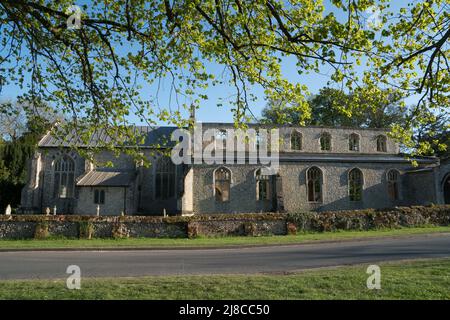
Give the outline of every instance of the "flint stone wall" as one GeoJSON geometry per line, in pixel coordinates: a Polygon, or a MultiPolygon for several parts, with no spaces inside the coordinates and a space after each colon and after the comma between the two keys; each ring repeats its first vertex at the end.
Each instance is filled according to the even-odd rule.
{"type": "Polygon", "coordinates": [[[219,236],[252,236],[292,234],[293,230],[304,232],[318,231],[355,230],[367,230],[383,228],[415,227],[429,225],[450,225],[450,204],[439,206],[429,206],[403,207],[384,210],[376,210],[372,209],[364,210],[321,212],[304,212],[284,214],[280,213],[227,214],[163,217],[135,216],[61,216],[27,215],[0,216],[0,239],[29,239],[34,238],[37,226],[47,228],[49,237],[79,238],[80,234],[80,228],[89,224],[93,229],[93,238],[106,238],[117,237],[117,230],[121,230],[120,235],[124,234],[128,237],[169,238],[182,238],[200,236],[212,237],[219,236]]]}

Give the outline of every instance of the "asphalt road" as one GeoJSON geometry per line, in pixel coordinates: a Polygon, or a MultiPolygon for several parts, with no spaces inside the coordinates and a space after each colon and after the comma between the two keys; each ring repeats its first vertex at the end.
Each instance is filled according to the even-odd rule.
{"type": "Polygon", "coordinates": [[[173,250],[102,251],[61,251],[0,252],[0,279],[23,279],[40,278],[47,279],[67,277],[66,270],[69,265],[79,265],[82,277],[117,277],[155,275],[212,274],[234,274],[290,272],[303,269],[394,260],[425,258],[450,257],[450,234],[434,234],[436,235],[418,236],[403,238],[332,243],[312,244],[249,248],[217,249],[173,250]]]}

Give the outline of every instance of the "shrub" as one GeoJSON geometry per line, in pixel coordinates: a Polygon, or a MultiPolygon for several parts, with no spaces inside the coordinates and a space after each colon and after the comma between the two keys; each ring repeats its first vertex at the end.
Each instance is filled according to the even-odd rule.
{"type": "Polygon", "coordinates": [[[186,226],[187,237],[190,239],[197,238],[199,235],[198,224],[195,222],[188,222],[186,225],[186,226]]]}
{"type": "Polygon", "coordinates": [[[311,225],[315,214],[310,212],[300,212],[296,213],[288,213],[287,216],[287,221],[293,223],[296,227],[298,231],[306,231],[311,229],[311,225]]]}
{"type": "Polygon", "coordinates": [[[297,228],[295,224],[291,222],[287,222],[287,235],[296,235],[297,233],[297,228]]]}
{"type": "Polygon", "coordinates": [[[35,239],[47,239],[49,236],[49,226],[48,222],[41,222],[36,224],[34,236],[35,239]]]}
{"type": "Polygon", "coordinates": [[[257,234],[257,230],[256,223],[252,222],[244,222],[243,225],[244,231],[244,235],[249,236],[256,236],[257,234]]]}
{"type": "Polygon", "coordinates": [[[79,231],[79,238],[82,239],[92,239],[94,235],[95,230],[94,225],[91,221],[80,221],[79,223],[78,221],[79,231]]]}

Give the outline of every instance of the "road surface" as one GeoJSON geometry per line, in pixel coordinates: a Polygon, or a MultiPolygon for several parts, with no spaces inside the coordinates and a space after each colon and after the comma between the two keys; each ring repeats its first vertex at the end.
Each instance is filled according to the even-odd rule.
{"type": "Polygon", "coordinates": [[[330,243],[244,248],[221,249],[167,250],[103,251],[58,251],[0,252],[0,279],[38,279],[67,278],[66,270],[69,265],[79,265],[82,277],[119,277],[155,275],[214,274],[238,274],[291,272],[304,269],[394,260],[425,258],[450,257],[450,234],[436,234],[399,238],[330,243]]]}

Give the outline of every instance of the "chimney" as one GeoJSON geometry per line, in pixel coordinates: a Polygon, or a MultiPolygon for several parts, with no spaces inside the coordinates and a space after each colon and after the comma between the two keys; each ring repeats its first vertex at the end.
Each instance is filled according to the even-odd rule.
{"type": "Polygon", "coordinates": [[[190,107],[190,112],[189,123],[189,127],[192,129],[194,127],[196,120],[195,114],[196,108],[194,104],[192,103],[190,107]]]}
{"type": "Polygon", "coordinates": [[[87,173],[93,171],[95,169],[95,165],[94,164],[91,160],[87,159],[85,159],[85,173],[87,173]]]}

